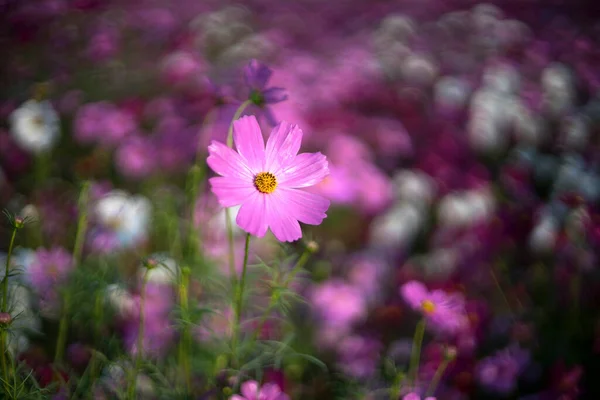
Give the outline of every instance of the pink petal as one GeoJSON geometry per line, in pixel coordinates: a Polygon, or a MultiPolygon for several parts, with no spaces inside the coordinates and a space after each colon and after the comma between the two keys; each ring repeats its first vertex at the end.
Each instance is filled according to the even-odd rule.
{"type": "Polygon", "coordinates": [[[429,293],[425,286],[421,282],[415,281],[410,281],[401,286],[400,293],[404,299],[413,309],[418,310],[420,309],[423,301],[426,300],[429,293]]]}
{"type": "Polygon", "coordinates": [[[249,400],[258,400],[259,384],[255,381],[247,381],[241,385],[241,393],[249,400]]]}
{"type": "Polygon", "coordinates": [[[241,206],[236,219],[238,226],[247,232],[258,237],[263,237],[268,229],[266,199],[267,195],[260,193],[255,190],[254,193],[245,199],[241,206]]]}
{"type": "Polygon", "coordinates": [[[245,116],[233,122],[233,135],[236,148],[240,155],[246,160],[248,165],[254,174],[264,171],[265,155],[265,148],[264,141],[259,124],[254,116],[245,116]]]}
{"type": "Polygon", "coordinates": [[[295,157],[292,163],[285,167],[284,171],[278,177],[278,184],[283,185],[286,187],[296,188],[312,186],[320,182],[329,174],[328,163],[326,157],[320,153],[302,153],[295,157]]]}
{"type": "Polygon", "coordinates": [[[290,204],[287,200],[286,195],[280,190],[275,191],[267,196],[268,225],[275,237],[282,242],[290,242],[298,240],[302,237],[302,232],[299,224],[297,220],[289,210],[290,204]]]}
{"type": "Polygon", "coordinates": [[[329,200],[317,194],[307,192],[295,189],[281,188],[279,191],[287,204],[285,210],[291,214],[296,219],[303,223],[313,225],[319,225],[326,216],[325,212],[326,212],[330,204],[329,200]]]}
{"type": "Polygon", "coordinates": [[[242,204],[251,196],[257,192],[251,180],[247,180],[231,177],[214,177],[209,180],[213,192],[216,196],[221,206],[226,207],[236,206],[242,204]]]}
{"type": "Polygon", "coordinates": [[[272,131],[267,141],[265,154],[266,156],[265,168],[269,171],[277,174],[281,168],[291,163],[296,156],[300,148],[303,135],[302,130],[296,125],[282,121],[272,131]]]}
{"type": "Polygon", "coordinates": [[[213,171],[222,176],[243,177],[253,178],[253,174],[244,159],[237,153],[220,142],[212,141],[208,147],[209,155],[207,159],[207,163],[213,171]]]}
{"type": "Polygon", "coordinates": [[[247,400],[246,397],[238,396],[240,395],[234,395],[230,397],[229,400],[247,400]]]}
{"type": "Polygon", "coordinates": [[[262,386],[260,391],[261,397],[263,397],[269,400],[275,400],[281,393],[281,391],[278,385],[271,383],[267,383],[262,386]]]}

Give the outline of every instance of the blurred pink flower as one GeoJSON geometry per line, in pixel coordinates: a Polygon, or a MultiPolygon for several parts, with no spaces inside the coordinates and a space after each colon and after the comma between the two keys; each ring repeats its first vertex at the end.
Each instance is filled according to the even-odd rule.
{"type": "Polygon", "coordinates": [[[289,400],[289,396],[281,391],[281,389],[276,384],[268,383],[260,387],[257,381],[247,381],[241,385],[241,395],[234,395],[229,398],[231,400],[289,400]]]}
{"type": "Polygon", "coordinates": [[[107,146],[113,146],[118,144],[127,136],[133,133],[137,128],[136,122],[132,115],[107,102],[99,102],[83,105],[77,112],[74,122],[75,139],[81,143],[87,144],[98,143],[107,146]]]}
{"type": "Polygon", "coordinates": [[[151,174],[156,169],[156,152],[151,143],[143,138],[139,137],[134,137],[125,141],[117,150],[115,157],[115,165],[122,175],[132,178],[144,178],[151,174]]]}
{"type": "Polygon", "coordinates": [[[248,233],[261,237],[270,229],[279,241],[294,241],[300,239],[302,234],[298,221],[318,226],[326,216],[325,212],[329,206],[329,201],[318,195],[307,192],[299,189],[317,184],[328,175],[327,159],[320,153],[307,153],[297,154],[301,146],[302,132],[296,125],[283,122],[273,129],[265,147],[263,137],[256,118],[251,116],[242,118],[234,122],[234,136],[237,152],[214,140],[209,147],[208,165],[221,176],[210,179],[212,190],[223,207],[242,205],[235,222],[248,233]]]}
{"type": "Polygon", "coordinates": [[[434,329],[444,333],[454,334],[466,328],[467,324],[464,299],[461,294],[449,294],[441,290],[428,291],[425,285],[417,281],[409,281],[401,287],[400,292],[402,296],[412,309],[421,313],[427,321],[434,329]]]}

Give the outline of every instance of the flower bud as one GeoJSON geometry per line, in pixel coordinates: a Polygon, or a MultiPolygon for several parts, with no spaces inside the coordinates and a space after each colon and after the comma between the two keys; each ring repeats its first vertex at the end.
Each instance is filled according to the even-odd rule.
{"type": "Polygon", "coordinates": [[[12,320],[11,314],[3,312],[5,313],[0,313],[0,327],[7,327],[11,324],[12,320]]]}

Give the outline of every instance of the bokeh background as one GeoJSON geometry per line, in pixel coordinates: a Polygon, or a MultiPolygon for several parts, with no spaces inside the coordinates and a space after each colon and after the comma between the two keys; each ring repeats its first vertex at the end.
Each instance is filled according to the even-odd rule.
{"type": "MultiPolygon", "coordinates": [[[[2,0],[0,6],[0,207],[32,220],[19,235],[14,263],[24,268],[22,275],[9,278],[25,318],[16,329],[13,354],[33,369],[43,385],[58,381],[51,368],[61,312],[62,286],[73,292],[63,374],[79,378],[93,347],[114,358],[134,352],[138,323],[129,309],[137,301],[140,259],[156,253],[191,267],[190,297],[194,307],[221,310],[221,320],[203,315],[194,322],[194,379],[199,399],[207,376],[218,363],[219,348],[206,338],[206,329],[227,335],[228,308],[214,283],[228,274],[224,216],[204,179],[212,174],[204,165],[209,140],[224,140],[236,109],[252,95],[244,79],[244,68],[253,58],[273,70],[267,86],[285,89],[286,99],[270,104],[251,104],[243,115],[257,115],[266,136],[277,121],[297,123],[304,132],[303,151],[320,151],[328,157],[331,176],[312,189],[333,202],[321,227],[303,227],[305,238],[285,248],[285,255],[299,254],[310,239],[319,245],[295,289],[307,299],[292,308],[286,329],[267,323],[265,338],[295,331],[291,344],[305,356],[264,369],[265,379],[277,382],[292,398],[319,399],[387,398],[377,391],[393,385],[395,369],[407,365],[417,316],[398,294],[402,284],[415,279],[432,288],[464,295],[470,328],[451,338],[426,333],[419,374],[428,383],[443,358],[443,346],[451,345],[457,351],[436,392],[438,399],[600,399],[600,275],[598,264],[600,237],[600,22],[600,3],[595,1],[510,0],[482,3],[465,0],[297,0],[254,0],[241,3],[204,0],[2,0]],[[69,260],[76,234],[80,183],[90,182],[90,225],[83,250],[84,271],[74,272],[69,260]],[[191,226],[199,232],[193,243],[184,239],[191,226]],[[203,262],[190,262],[189,254],[201,251],[203,262]],[[315,357],[327,366],[327,372],[307,359],[315,357]]],[[[172,320],[175,307],[168,278],[158,277],[148,311],[151,322],[145,334],[158,365],[168,367],[168,356],[180,339],[172,320]]],[[[251,261],[276,259],[288,266],[275,239],[254,240],[251,261]]],[[[259,293],[248,302],[259,304],[266,278],[256,273],[250,285],[259,293]]],[[[12,231],[7,222],[0,231],[0,249],[7,253],[12,231]]],[[[170,398],[155,380],[148,397],[170,398]]],[[[237,259],[240,269],[244,234],[236,232],[237,259]]],[[[101,379],[117,379],[108,372],[101,379]]]]}

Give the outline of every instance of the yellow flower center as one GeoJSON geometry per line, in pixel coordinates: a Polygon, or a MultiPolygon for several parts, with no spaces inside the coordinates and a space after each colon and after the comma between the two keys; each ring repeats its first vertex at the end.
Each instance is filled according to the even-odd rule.
{"type": "Polygon", "coordinates": [[[421,305],[421,307],[424,313],[429,314],[433,313],[435,311],[436,307],[434,303],[430,300],[424,300],[421,305]]]}
{"type": "Polygon", "coordinates": [[[267,194],[274,192],[277,186],[277,181],[275,175],[269,172],[261,172],[255,176],[254,181],[254,185],[259,192],[267,194]]]}

